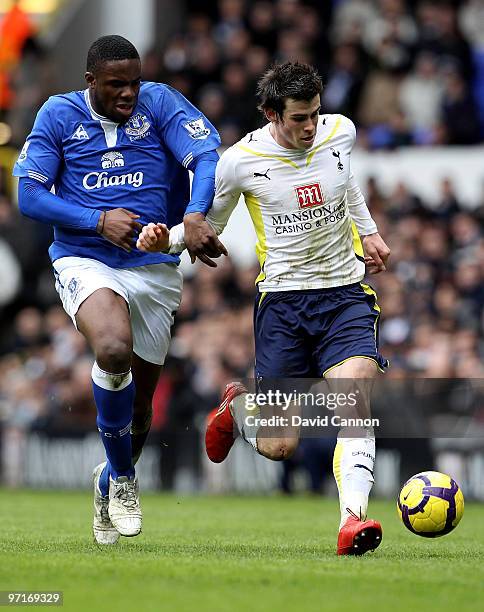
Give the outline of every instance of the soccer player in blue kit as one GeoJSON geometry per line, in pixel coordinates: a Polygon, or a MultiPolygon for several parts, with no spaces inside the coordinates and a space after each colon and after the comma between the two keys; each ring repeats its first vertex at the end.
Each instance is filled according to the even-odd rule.
{"type": "Polygon", "coordinates": [[[137,536],[141,531],[142,519],[135,465],[151,426],[152,398],[168,348],[173,318],[181,300],[182,280],[178,255],[145,253],[135,248],[136,238],[142,225],[162,219],[169,227],[184,220],[185,240],[193,261],[197,256],[208,265],[214,265],[206,254],[216,256],[225,251],[203,216],[212,203],[219,136],[208,120],[177,91],[163,84],[141,81],[141,62],[136,48],[122,36],[103,36],[92,44],[87,55],[86,89],[50,97],[40,110],[13,171],[19,178],[19,206],[24,215],[54,226],[54,241],[49,250],[56,279],[56,287],[65,309],[96,355],[91,377],[98,415],[97,424],[108,459],[94,469],[94,538],[100,544],[115,544],[120,536],[137,536]],[[194,173],[191,197],[188,170],[194,173]]]}

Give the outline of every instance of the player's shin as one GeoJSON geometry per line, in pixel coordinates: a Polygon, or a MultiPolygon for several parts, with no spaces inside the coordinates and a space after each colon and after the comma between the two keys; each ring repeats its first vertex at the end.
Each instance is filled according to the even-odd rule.
{"type": "Polygon", "coordinates": [[[132,379],[131,371],[119,374],[105,372],[94,362],[92,373],[93,391],[98,413],[97,424],[106,453],[109,468],[105,470],[100,480],[100,487],[103,495],[107,495],[108,469],[113,480],[123,475],[129,478],[134,477],[134,471],[132,459],[132,449],[130,433],[135,393],[134,383],[132,379]],[[105,486],[107,490],[102,490],[105,486]]]}
{"type": "Polygon", "coordinates": [[[150,431],[152,419],[152,408],[150,407],[148,411],[142,414],[134,414],[131,428],[132,462],[135,466],[141,455],[141,453],[150,431]]]}
{"type": "Polygon", "coordinates": [[[361,437],[347,437],[353,433],[343,427],[339,433],[333,459],[333,471],[337,483],[339,495],[341,516],[340,529],[349,517],[355,515],[362,520],[365,520],[367,512],[369,495],[374,481],[373,473],[375,456],[375,441],[373,429],[369,428],[362,431],[361,437]]]}

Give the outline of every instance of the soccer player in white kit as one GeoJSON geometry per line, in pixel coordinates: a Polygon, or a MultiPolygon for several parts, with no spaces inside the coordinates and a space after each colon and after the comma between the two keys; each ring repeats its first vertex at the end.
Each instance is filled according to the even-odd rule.
{"type": "MultiPolygon", "coordinates": [[[[217,166],[215,199],[206,220],[220,235],[239,199],[243,195],[258,236],[256,249],[262,269],[256,281],[259,292],[256,299],[254,322],[256,352],[255,375],[259,385],[269,379],[319,378],[351,380],[362,392],[361,408],[368,412],[370,382],[388,364],[378,352],[377,329],[380,310],[373,290],[362,282],[366,270],[375,273],[383,271],[390,252],[379,234],[351,170],[350,157],[356,134],[354,124],[343,115],[320,115],[321,78],[311,66],[289,62],[272,67],[260,80],[258,88],[261,109],[268,121],[265,126],[247,135],[223,154],[217,166]]],[[[367,426],[358,432],[344,427],[339,430],[333,465],[339,492],[341,517],[337,554],[362,554],[377,547],[382,537],[381,524],[366,518],[369,494],[373,483],[375,441],[373,428],[367,426]]],[[[298,445],[298,435],[283,429],[279,433],[248,424],[247,390],[239,383],[227,385],[220,405],[209,416],[206,435],[206,447],[209,458],[216,463],[224,460],[234,441],[234,429],[258,452],[273,461],[290,457],[298,445]]],[[[183,225],[176,226],[169,232],[162,223],[145,226],[138,241],[139,248],[147,251],[166,250],[177,252],[183,248],[183,225]]]]}

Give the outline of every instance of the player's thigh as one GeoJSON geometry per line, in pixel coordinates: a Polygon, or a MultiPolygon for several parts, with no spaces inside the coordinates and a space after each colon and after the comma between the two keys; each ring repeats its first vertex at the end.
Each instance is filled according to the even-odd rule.
{"type": "Polygon", "coordinates": [[[182,283],[182,274],[177,265],[169,263],[152,265],[134,269],[121,271],[125,285],[128,289],[133,341],[133,352],[141,359],[156,366],[163,365],[168,351],[174,317],[181,301],[182,283]]]}
{"type": "Polygon", "coordinates": [[[327,299],[331,301],[331,307],[324,312],[324,323],[321,334],[314,334],[314,358],[320,374],[325,377],[329,376],[332,370],[337,370],[341,379],[343,373],[354,372],[362,372],[360,378],[373,377],[374,368],[368,362],[372,362],[379,370],[384,371],[388,364],[387,360],[383,358],[379,351],[378,342],[378,329],[380,310],[376,302],[376,293],[367,294],[360,284],[337,289],[334,293],[327,293],[327,299]],[[347,367],[343,364],[358,359],[347,367]]]}
{"type": "Polygon", "coordinates": [[[282,382],[286,378],[303,378],[311,375],[311,353],[300,315],[300,296],[284,292],[279,293],[267,293],[259,294],[256,298],[254,313],[255,358],[255,372],[258,382],[262,379],[282,382]]]}
{"type": "Polygon", "coordinates": [[[96,355],[100,353],[110,353],[117,354],[130,352],[132,344],[131,328],[127,300],[128,296],[123,286],[117,278],[117,271],[110,268],[101,262],[95,260],[73,257],[59,259],[53,264],[56,281],[56,287],[65,310],[81,333],[85,336],[96,355]]]}

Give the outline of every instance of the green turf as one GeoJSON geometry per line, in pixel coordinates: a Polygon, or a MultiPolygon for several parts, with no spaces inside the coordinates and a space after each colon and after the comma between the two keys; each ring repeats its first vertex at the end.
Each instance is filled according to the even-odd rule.
{"type": "Polygon", "coordinates": [[[249,497],[184,497],[143,494],[144,532],[139,538],[123,539],[115,548],[100,548],[93,544],[90,533],[91,499],[87,493],[9,491],[0,489],[0,590],[63,590],[65,610],[201,611],[238,610],[296,611],[369,610],[413,611],[478,610],[484,599],[484,506],[467,504],[463,520],[454,533],[436,540],[428,540],[412,535],[399,523],[393,502],[372,501],[371,515],[381,520],[384,530],[383,543],[376,552],[360,558],[339,558],[334,555],[337,517],[335,500],[317,498],[249,497]]]}

